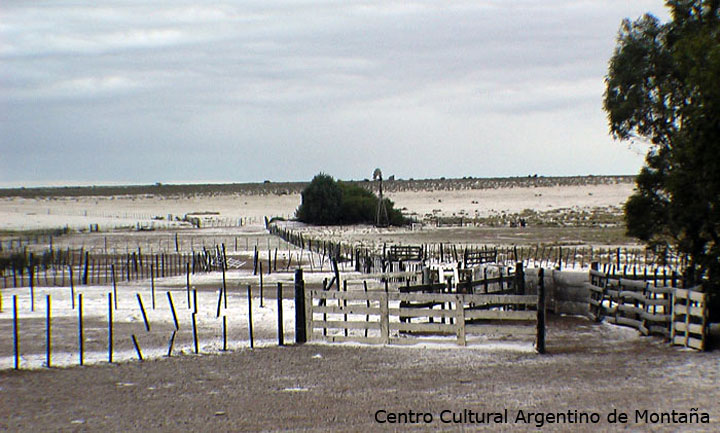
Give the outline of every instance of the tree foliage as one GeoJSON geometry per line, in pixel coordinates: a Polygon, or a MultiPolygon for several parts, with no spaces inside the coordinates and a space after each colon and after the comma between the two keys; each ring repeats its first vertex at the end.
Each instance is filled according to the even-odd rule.
{"type": "Polygon", "coordinates": [[[706,1],[675,0],[665,2],[671,13],[671,20],[665,23],[648,14],[635,21],[624,20],[620,28],[617,46],[609,63],[604,102],[612,135],[617,139],[642,141],[650,144],[644,166],[636,179],[636,189],[624,206],[628,233],[654,245],[673,245],[690,260],[685,276],[692,282],[703,281],[710,291],[717,292],[720,285],[720,10],[720,0],[706,1]]]}
{"type": "MultiPolygon", "coordinates": [[[[321,173],[314,177],[310,184],[302,192],[302,202],[296,213],[297,219],[306,223],[322,225],[349,224],[374,224],[378,202],[378,197],[370,191],[351,183],[336,181],[329,175],[321,173]]],[[[393,208],[394,203],[386,198],[384,199],[391,225],[402,225],[408,223],[399,210],[393,208]]]]}

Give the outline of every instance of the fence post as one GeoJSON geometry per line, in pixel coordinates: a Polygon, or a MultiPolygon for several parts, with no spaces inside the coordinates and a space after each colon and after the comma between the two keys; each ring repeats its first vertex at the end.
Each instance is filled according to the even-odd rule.
{"type": "Polygon", "coordinates": [[[525,286],[524,267],[523,262],[516,262],[515,282],[516,294],[521,295],[525,295],[525,286]]]}
{"type": "Polygon", "coordinates": [[[306,319],[307,321],[305,310],[306,307],[305,302],[305,290],[303,278],[303,272],[301,268],[295,271],[295,328],[296,344],[302,344],[307,341],[306,324],[306,319]]]}
{"type": "Polygon", "coordinates": [[[13,295],[13,331],[14,353],[14,369],[18,370],[20,366],[20,359],[19,336],[18,309],[17,306],[17,295],[13,295]]]}
{"type": "Polygon", "coordinates": [[[50,295],[46,295],[46,363],[48,368],[52,367],[51,366],[51,331],[51,300],[50,295]]]}
{"type": "Polygon", "coordinates": [[[388,296],[388,292],[380,292],[380,329],[381,339],[383,344],[389,344],[389,319],[388,296]]]}
{"type": "Polygon", "coordinates": [[[537,353],[543,354],[546,352],[545,347],[545,292],[544,273],[544,269],[540,268],[538,272],[539,281],[538,290],[537,315],[537,326],[536,347],[537,353]]]}
{"type": "Polygon", "coordinates": [[[111,363],[113,362],[113,305],[112,303],[113,299],[113,295],[109,291],[108,296],[108,362],[111,363]]]}
{"type": "Polygon", "coordinates": [[[456,316],[457,338],[458,345],[462,346],[466,346],[465,318],[464,305],[464,295],[456,295],[455,300],[456,312],[456,316]]]}
{"type": "Polygon", "coordinates": [[[278,327],[278,345],[283,347],[284,343],[283,317],[282,292],[282,283],[278,282],[277,285],[277,305],[278,327]]]}
{"type": "Polygon", "coordinates": [[[79,365],[84,365],[84,332],[83,327],[83,302],[82,293],[78,293],[78,347],[79,365]]]}

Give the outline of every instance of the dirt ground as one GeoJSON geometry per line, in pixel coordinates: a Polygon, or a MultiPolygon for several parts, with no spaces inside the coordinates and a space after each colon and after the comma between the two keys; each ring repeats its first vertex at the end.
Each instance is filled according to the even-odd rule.
{"type": "Polygon", "coordinates": [[[5,431],[319,431],[516,431],[720,431],[719,352],[700,353],[669,346],[659,339],[637,336],[635,331],[610,325],[592,323],[582,318],[552,318],[548,324],[548,355],[539,355],[522,345],[427,348],[423,347],[361,346],[319,344],[242,350],[223,355],[185,356],[140,362],[61,369],[0,372],[0,430],[5,431]],[[517,418],[520,413],[528,417],[528,412],[568,412],[598,413],[600,424],[547,423],[540,429],[534,417],[527,424],[517,418]],[[508,422],[493,424],[446,424],[441,421],[441,411],[503,412],[507,408],[508,422]],[[636,411],[647,411],[649,421],[655,413],[676,411],[689,414],[693,408],[709,415],[709,424],[654,423],[635,419],[636,411]],[[375,421],[388,419],[386,413],[382,412],[430,412],[432,423],[389,424],[375,421]],[[627,424],[609,424],[606,417],[614,410],[629,414],[627,424]]]}

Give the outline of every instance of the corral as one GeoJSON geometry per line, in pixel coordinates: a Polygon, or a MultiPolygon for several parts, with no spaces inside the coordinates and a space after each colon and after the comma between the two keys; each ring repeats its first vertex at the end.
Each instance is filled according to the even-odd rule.
{"type": "MultiPolygon", "coordinates": [[[[674,321],[683,324],[672,328],[665,290],[648,288],[682,286],[677,273],[683,260],[669,252],[646,250],[623,240],[612,228],[578,224],[560,229],[583,239],[551,243],[552,224],[523,227],[491,227],[490,219],[449,227],[430,221],[419,230],[329,227],[317,229],[280,221],[268,224],[257,208],[244,215],[220,213],[226,227],[137,230],[112,230],[91,220],[134,213],[130,206],[94,216],[91,208],[83,221],[100,226],[88,233],[6,233],[2,239],[3,253],[33,253],[34,266],[5,267],[2,280],[0,397],[0,427],[16,432],[29,429],[86,430],[245,430],[362,431],[411,427],[431,431],[474,427],[441,423],[440,411],[556,412],[558,408],[599,413],[603,430],[616,429],[605,419],[613,410],[652,411],[629,427],[638,429],[716,431],[718,423],[716,353],[691,351],[666,344],[664,337],[690,341],[698,325],[689,318],[696,308],[688,300],[674,321]],[[395,413],[411,410],[433,413],[434,423],[402,426],[378,423],[374,415],[379,410],[395,413]],[[709,413],[710,424],[653,424],[652,412],[690,412],[709,413]],[[298,328],[295,298],[298,280],[303,282],[306,320],[298,328]],[[19,335],[19,370],[15,373],[13,332],[19,335]],[[541,320],[546,356],[536,353],[541,320]],[[310,342],[291,347],[300,328],[310,342]],[[599,242],[593,236],[608,229],[612,242],[599,242]],[[17,307],[18,325],[13,325],[13,300],[17,307]],[[626,323],[641,331],[609,324],[626,323]],[[296,279],[296,268],[303,268],[302,280],[296,279]],[[546,309],[557,314],[539,318],[546,309]]],[[[191,213],[177,201],[168,208],[136,212],[137,216],[191,213]]],[[[510,422],[493,428],[524,431],[537,426],[510,422]]],[[[18,199],[4,199],[0,212],[11,215],[18,199]]],[[[61,210],[38,198],[33,206],[50,208],[56,219],[61,210]]],[[[575,425],[574,431],[597,431],[598,425],[575,425]]],[[[32,200],[24,198],[19,213],[28,212],[32,200]]],[[[546,424],[545,429],[566,430],[568,425],[546,424]]]]}

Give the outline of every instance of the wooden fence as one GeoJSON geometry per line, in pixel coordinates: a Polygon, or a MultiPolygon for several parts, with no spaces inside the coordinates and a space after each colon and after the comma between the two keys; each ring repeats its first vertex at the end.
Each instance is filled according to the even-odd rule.
{"type": "Polygon", "coordinates": [[[670,332],[672,294],[675,289],[671,287],[656,286],[648,282],[613,277],[596,270],[590,270],[590,281],[588,288],[590,292],[590,305],[589,311],[591,319],[599,321],[604,319],[611,323],[632,327],[638,330],[644,335],[660,335],[669,338],[670,332]]]}
{"type": "Polygon", "coordinates": [[[446,263],[465,263],[469,266],[479,263],[492,262],[500,264],[511,264],[522,262],[527,267],[588,269],[593,262],[598,262],[603,272],[629,279],[653,280],[656,285],[661,281],[664,286],[680,278],[677,272],[685,266],[686,258],[670,250],[638,249],[604,247],[541,245],[509,246],[441,243],[414,245],[390,245],[384,244],[371,246],[337,242],[326,239],[313,238],[300,230],[292,230],[270,222],[267,226],[270,234],[275,235],[296,246],[326,256],[335,258],[339,262],[350,262],[356,271],[367,273],[405,271],[408,265],[402,254],[394,256],[393,251],[413,251],[413,258],[416,262],[419,257],[424,261],[446,263]]]}
{"type": "Polygon", "coordinates": [[[78,250],[51,250],[40,253],[16,253],[11,256],[0,259],[0,288],[35,286],[69,287],[75,285],[108,285],[114,282],[159,278],[201,272],[208,272],[222,269],[225,258],[224,245],[222,249],[218,246],[198,252],[187,253],[143,253],[140,248],[133,252],[121,254],[105,253],[91,253],[82,249],[78,250]]]}
{"type": "Polygon", "coordinates": [[[590,281],[588,288],[590,293],[589,306],[589,317],[597,321],[605,320],[611,323],[635,328],[644,335],[658,335],[669,339],[672,344],[684,346],[704,351],[706,341],[708,317],[708,294],[702,292],[702,286],[687,289],[655,285],[651,282],[632,280],[614,277],[596,270],[590,270],[590,281]]]}
{"type": "Polygon", "coordinates": [[[700,350],[705,350],[706,344],[707,325],[708,317],[708,304],[709,294],[700,292],[701,286],[689,289],[675,289],[674,298],[672,306],[672,329],[670,339],[672,344],[677,345],[681,345],[700,350]]]}
{"type": "Polygon", "coordinates": [[[544,309],[538,309],[539,297],[535,295],[512,295],[440,293],[418,293],[374,291],[340,291],[306,290],[305,297],[306,334],[310,340],[343,341],[377,344],[410,344],[420,341],[414,337],[423,336],[421,341],[446,342],[448,336],[454,337],[457,344],[462,346],[474,341],[469,335],[535,335],[544,342],[544,315],[542,320],[538,317],[544,314],[544,309]],[[418,308],[421,303],[427,308],[418,308]]]}

